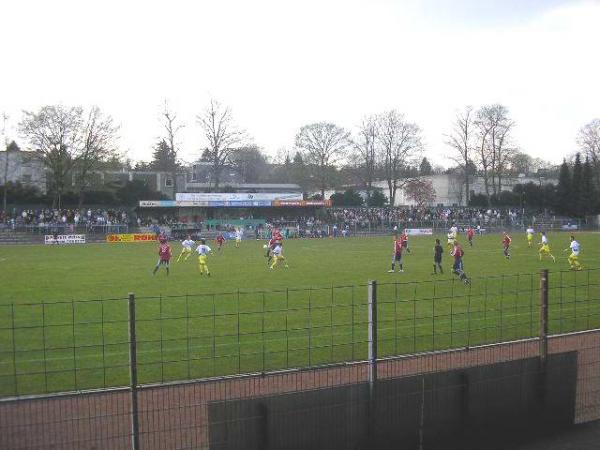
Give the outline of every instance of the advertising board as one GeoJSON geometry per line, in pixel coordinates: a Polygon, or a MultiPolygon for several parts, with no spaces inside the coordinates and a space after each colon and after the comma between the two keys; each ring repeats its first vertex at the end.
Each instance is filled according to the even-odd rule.
{"type": "Polygon", "coordinates": [[[69,235],[53,235],[45,235],[44,244],[82,244],[86,242],[85,235],[83,234],[71,234],[69,235]]]}

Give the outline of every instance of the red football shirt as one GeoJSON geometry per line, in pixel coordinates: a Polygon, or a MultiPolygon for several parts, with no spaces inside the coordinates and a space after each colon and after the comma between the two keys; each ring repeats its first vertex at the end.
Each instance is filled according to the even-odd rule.
{"type": "Polygon", "coordinates": [[[161,261],[169,261],[171,257],[171,249],[169,245],[167,244],[161,244],[159,247],[159,256],[161,261]]]}
{"type": "Polygon", "coordinates": [[[395,240],[395,253],[397,254],[401,254],[403,250],[402,241],[400,238],[399,240],[395,240]]]}

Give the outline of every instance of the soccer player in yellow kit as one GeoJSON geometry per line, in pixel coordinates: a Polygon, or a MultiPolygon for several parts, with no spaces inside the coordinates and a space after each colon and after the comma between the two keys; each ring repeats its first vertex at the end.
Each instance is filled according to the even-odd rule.
{"type": "Polygon", "coordinates": [[[543,256],[548,256],[552,258],[553,262],[555,262],[555,258],[551,253],[551,251],[549,245],[548,239],[545,232],[541,232],[541,240],[540,244],[541,246],[539,250],[539,260],[541,261],[543,256]]]}
{"type": "Polygon", "coordinates": [[[272,251],[272,255],[273,261],[270,267],[271,270],[282,261],[285,265],[285,269],[289,267],[283,255],[283,250],[281,242],[278,241],[275,245],[272,251]]]}
{"type": "Polygon", "coordinates": [[[573,235],[570,236],[571,241],[569,249],[565,249],[565,251],[571,250],[571,253],[568,259],[571,270],[578,270],[576,271],[582,270],[582,267],[578,260],[580,252],[580,245],[573,235]]]}
{"type": "Polygon", "coordinates": [[[201,243],[196,249],[196,251],[199,255],[199,266],[200,274],[203,275],[205,271],[208,277],[210,277],[210,272],[208,266],[208,256],[211,252],[211,248],[205,244],[205,240],[201,239],[201,243]]]}
{"type": "Polygon", "coordinates": [[[185,254],[185,256],[184,261],[188,259],[191,256],[192,252],[192,248],[195,243],[191,238],[191,236],[189,236],[183,241],[182,242],[182,250],[180,254],[177,259],[178,263],[185,254]]]}
{"type": "Polygon", "coordinates": [[[529,227],[526,231],[528,247],[530,247],[531,248],[533,243],[534,231],[533,227],[529,227]]]}
{"type": "Polygon", "coordinates": [[[241,228],[237,228],[235,232],[235,247],[238,248],[239,248],[242,240],[243,235],[243,231],[241,228]]]}

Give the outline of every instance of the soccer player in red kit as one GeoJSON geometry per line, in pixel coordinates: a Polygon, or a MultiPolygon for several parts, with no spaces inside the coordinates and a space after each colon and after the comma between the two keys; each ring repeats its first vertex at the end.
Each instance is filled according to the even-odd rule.
{"type": "Polygon", "coordinates": [[[222,233],[218,235],[216,239],[217,247],[217,251],[221,252],[222,247],[226,241],[222,233]]]}
{"type": "Polygon", "coordinates": [[[273,252],[277,244],[278,245],[283,245],[283,237],[278,229],[274,230],[274,231],[270,240],[267,247],[267,251],[265,257],[268,257],[267,264],[269,267],[271,263],[273,258],[273,252]]]}
{"type": "Polygon", "coordinates": [[[475,234],[475,231],[470,225],[467,231],[467,233],[468,243],[469,241],[470,246],[473,246],[473,238],[475,234]]]}
{"type": "Polygon", "coordinates": [[[470,280],[466,274],[464,270],[464,262],[463,264],[464,251],[458,243],[455,243],[451,255],[454,257],[453,272],[460,277],[458,278],[466,284],[470,284],[470,280]]]}
{"type": "Polygon", "coordinates": [[[410,249],[408,247],[408,232],[405,230],[404,229],[400,237],[401,242],[401,246],[409,253],[410,253],[410,249]]]}
{"type": "Polygon", "coordinates": [[[159,259],[153,271],[153,276],[158,271],[161,266],[165,267],[168,276],[169,274],[169,268],[170,260],[172,256],[172,251],[170,246],[168,243],[166,238],[161,236],[159,240],[160,243],[158,252],[159,256],[159,259]]]}
{"type": "Polygon", "coordinates": [[[509,250],[510,245],[512,241],[511,237],[505,232],[503,234],[503,241],[502,239],[503,246],[503,250],[504,256],[509,260],[511,256],[509,250]]]}
{"type": "Polygon", "coordinates": [[[402,238],[398,238],[394,240],[394,253],[391,268],[387,273],[394,273],[396,263],[398,263],[399,268],[399,272],[403,272],[403,267],[402,254],[405,247],[403,246],[402,242],[402,238]]]}

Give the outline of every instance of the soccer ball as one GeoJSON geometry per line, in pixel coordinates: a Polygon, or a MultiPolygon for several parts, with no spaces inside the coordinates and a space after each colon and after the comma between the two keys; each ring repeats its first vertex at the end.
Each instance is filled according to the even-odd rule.
{"type": "Polygon", "coordinates": [[[263,249],[267,249],[268,247],[267,243],[266,245],[265,243],[263,246],[263,249]]]}

